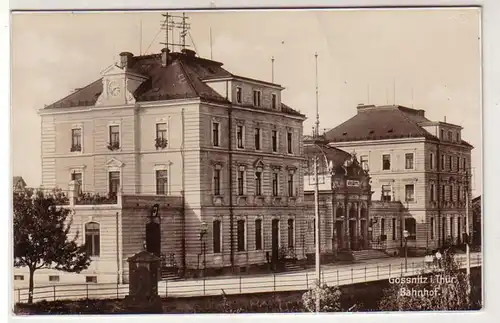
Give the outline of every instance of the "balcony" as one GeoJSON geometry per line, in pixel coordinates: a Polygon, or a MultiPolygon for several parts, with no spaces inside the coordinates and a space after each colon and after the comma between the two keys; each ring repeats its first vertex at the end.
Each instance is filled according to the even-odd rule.
{"type": "Polygon", "coordinates": [[[155,146],[156,150],[163,149],[165,149],[167,147],[168,143],[167,139],[163,138],[156,138],[155,141],[155,146]]]}
{"type": "MultiPolygon", "coordinates": [[[[69,203],[63,204],[72,207],[95,206],[106,206],[121,207],[122,203],[122,195],[120,187],[117,193],[101,193],[79,192],[79,188],[76,181],[70,181],[69,186],[69,191],[67,199],[69,203]]],[[[60,199],[64,200],[63,198],[60,199]]]]}
{"type": "Polygon", "coordinates": [[[74,204],[77,205],[113,205],[117,204],[118,200],[117,194],[113,193],[107,193],[102,194],[96,193],[82,193],[76,196],[75,195],[74,204]]]}
{"type": "Polygon", "coordinates": [[[120,149],[120,142],[116,141],[117,142],[112,142],[108,144],[107,149],[108,147],[108,150],[112,151],[120,149]]]}

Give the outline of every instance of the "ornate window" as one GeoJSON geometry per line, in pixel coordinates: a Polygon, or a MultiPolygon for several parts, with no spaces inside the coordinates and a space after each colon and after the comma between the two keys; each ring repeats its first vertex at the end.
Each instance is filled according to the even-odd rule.
{"type": "Polygon", "coordinates": [[[295,236],[294,219],[288,219],[288,248],[294,248],[295,236]]]}
{"type": "Polygon", "coordinates": [[[240,218],[237,222],[237,252],[241,252],[246,250],[246,233],[245,220],[240,218]]]}
{"type": "Polygon", "coordinates": [[[156,170],[156,194],[159,195],[164,195],[168,194],[168,171],[166,170],[156,170]]]}
{"type": "Polygon", "coordinates": [[[214,168],[213,173],[213,191],[215,196],[220,196],[221,194],[221,167],[220,165],[216,165],[214,168]]]}
{"type": "Polygon", "coordinates": [[[263,248],[263,235],[262,218],[261,220],[260,218],[255,220],[255,250],[262,250],[263,248]]]}
{"type": "Polygon", "coordinates": [[[212,229],[213,235],[213,253],[221,253],[222,245],[221,233],[222,229],[221,221],[219,220],[214,220],[213,223],[213,231],[212,229]]]}
{"type": "Polygon", "coordinates": [[[80,128],[74,128],[70,131],[72,132],[72,137],[71,152],[77,152],[75,151],[81,152],[82,150],[82,129],[80,128]]]}
{"type": "Polygon", "coordinates": [[[109,179],[108,181],[109,185],[108,191],[110,194],[114,194],[114,195],[118,193],[118,191],[120,184],[120,171],[109,171],[108,175],[109,179]]]}
{"type": "Polygon", "coordinates": [[[90,222],[86,224],[85,225],[85,244],[87,252],[89,256],[100,256],[100,226],[98,223],[94,222],[90,222]]]}

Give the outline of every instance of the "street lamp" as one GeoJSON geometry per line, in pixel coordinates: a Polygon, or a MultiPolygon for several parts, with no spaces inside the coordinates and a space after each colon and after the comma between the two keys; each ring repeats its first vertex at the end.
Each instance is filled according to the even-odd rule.
{"type": "Polygon", "coordinates": [[[200,228],[200,240],[203,256],[203,276],[205,276],[206,260],[206,245],[205,240],[204,238],[208,231],[208,227],[206,223],[204,222],[202,222],[200,228]]]}
{"type": "MultiPolygon", "coordinates": [[[[327,155],[324,150],[326,148],[322,141],[319,142],[314,139],[318,139],[316,134],[311,145],[315,151],[312,154],[313,163],[314,193],[315,219],[315,229],[314,227],[315,235],[315,270],[318,286],[321,286],[321,264],[320,260],[321,250],[321,241],[320,228],[321,224],[320,220],[319,205],[319,166],[320,158],[324,164],[323,170],[327,170],[327,174],[334,176],[334,166],[332,161],[328,161],[327,155]]],[[[315,307],[317,312],[320,312],[320,292],[318,288],[315,307]]],[[[333,180],[331,184],[333,190],[333,180]]]]}
{"type": "Polygon", "coordinates": [[[405,272],[407,272],[407,238],[409,237],[409,233],[408,230],[404,230],[403,233],[403,235],[405,243],[404,247],[405,249],[405,272]]]}

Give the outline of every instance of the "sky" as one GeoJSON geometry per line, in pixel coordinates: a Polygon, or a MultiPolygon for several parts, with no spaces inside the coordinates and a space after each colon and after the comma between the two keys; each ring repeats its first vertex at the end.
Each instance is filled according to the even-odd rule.
{"type": "MultiPolygon", "coordinates": [[[[269,11],[187,12],[191,29],[187,42],[201,57],[212,58],[223,63],[226,69],[235,74],[268,81],[272,78],[271,58],[274,57],[274,82],[286,87],[281,97],[284,103],[305,114],[309,118],[304,124],[304,133],[310,133],[315,119],[315,53],[318,53],[318,69],[319,105],[321,128],[332,128],[353,116],[359,103],[380,105],[395,104],[426,110],[426,117],[434,121],[446,121],[463,127],[462,137],[474,146],[472,157],[474,196],[481,194],[481,135],[481,49],[479,9],[462,9],[377,10],[311,11],[269,11]]],[[[160,12],[136,12],[80,13],[30,13],[14,14],[12,18],[12,63],[11,122],[13,175],[23,176],[29,186],[39,186],[41,181],[40,138],[40,118],[36,111],[101,77],[100,72],[118,60],[120,52],[129,51],[135,54],[159,53],[164,34],[160,29],[162,17],[160,12]]]]}

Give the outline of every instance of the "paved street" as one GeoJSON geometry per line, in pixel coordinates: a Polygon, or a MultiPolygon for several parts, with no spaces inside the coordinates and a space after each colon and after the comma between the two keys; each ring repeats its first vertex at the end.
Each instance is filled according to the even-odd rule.
{"type": "MultiPolygon", "coordinates": [[[[304,290],[314,285],[315,277],[314,269],[297,272],[272,274],[256,276],[236,276],[174,281],[161,281],[158,285],[160,295],[174,297],[188,297],[208,295],[220,295],[223,291],[227,294],[256,293],[264,292],[304,290]]],[[[365,261],[355,264],[333,265],[323,265],[322,270],[322,279],[329,285],[345,285],[385,279],[402,275],[412,275],[420,273],[424,267],[424,257],[409,258],[406,270],[405,271],[404,259],[398,258],[377,259],[365,261]]],[[[128,285],[104,284],[86,284],[82,285],[66,285],[35,287],[34,300],[38,301],[43,299],[50,300],[90,298],[122,298],[128,294],[128,285]]],[[[28,294],[27,289],[15,290],[14,300],[26,302],[28,294]]],[[[481,266],[481,253],[471,253],[471,267],[481,266]]],[[[465,255],[458,255],[458,257],[465,266],[465,255]]]]}

